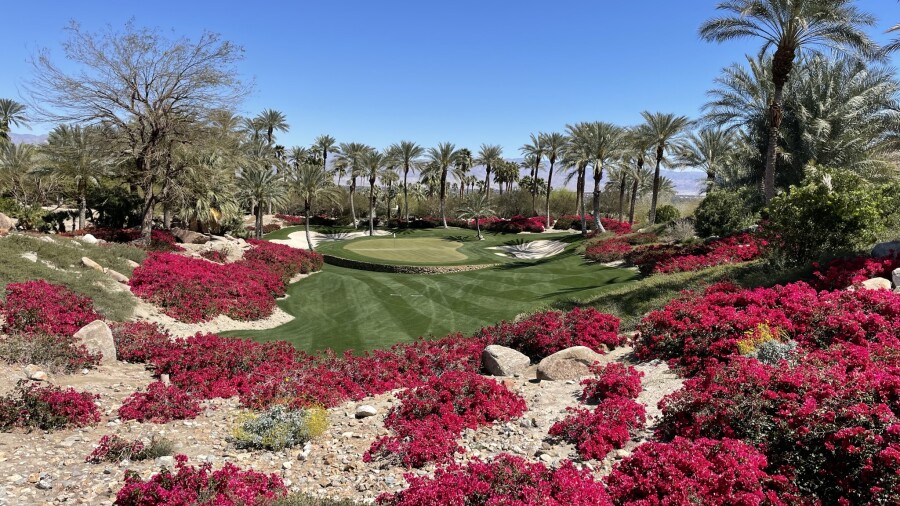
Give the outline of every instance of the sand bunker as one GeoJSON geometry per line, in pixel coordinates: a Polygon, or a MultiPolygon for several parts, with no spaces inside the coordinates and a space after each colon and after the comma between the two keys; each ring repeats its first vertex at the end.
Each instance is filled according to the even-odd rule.
{"type": "MultiPolygon", "coordinates": [[[[348,240],[368,236],[368,231],[346,232],[331,234],[324,234],[314,231],[310,231],[309,235],[314,247],[322,243],[343,240],[348,240]]],[[[269,242],[283,244],[300,249],[309,249],[305,231],[300,230],[289,234],[288,239],[274,239],[269,242]]],[[[391,232],[380,230],[375,230],[373,236],[390,236],[391,232]]]]}
{"type": "Polygon", "coordinates": [[[498,255],[505,256],[509,255],[516,258],[529,260],[540,259],[556,255],[565,250],[566,243],[554,240],[536,240],[513,245],[509,245],[490,248],[503,251],[505,253],[498,253],[498,255]]]}

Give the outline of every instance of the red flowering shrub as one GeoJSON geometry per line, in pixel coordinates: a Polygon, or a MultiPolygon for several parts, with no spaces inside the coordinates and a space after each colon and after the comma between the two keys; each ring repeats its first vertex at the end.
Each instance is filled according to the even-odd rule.
{"type": "MultiPolygon", "coordinates": [[[[131,243],[143,237],[139,228],[129,229],[123,229],[101,228],[89,227],[64,235],[71,236],[81,236],[90,234],[97,238],[108,242],[123,243],[131,243]]],[[[177,244],[177,240],[172,233],[166,230],[161,230],[155,229],[151,231],[151,243],[147,251],[164,252],[182,252],[186,250],[177,244]]]]}
{"type": "Polygon", "coordinates": [[[581,383],[584,387],[581,397],[582,402],[591,403],[598,403],[608,398],[617,396],[631,398],[637,398],[642,390],[641,379],[643,373],[630,366],[627,367],[617,362],[612,362],[604,365],[597,362],[588,368],[596,377],[583,380],[581,383]]]}
{"type": "Polygon", "coordinates": [[[72,336],[84,326],[100,317],[93,309],[93,304],[90,298],[81,296],[60,285],[54,285],[42,280],[35,280],[21,283],[12,283],[5,286],[6,300],[0,307],[0,314],[5,320],[2,330],[7,333],[45,334],[59,336],[72,336]]]}
{"type": "Polygon", "coordinates": [[[303,216],[299,216],[283,214],[280,213],[275,215],[275,218],[282,220],[286,224],[292,226],[303,225],[305,219],[303,216]]]}
{"type": "Polygon", "coordinates": [[[607,479],[608,493],[614,504],[629,504],[650,506],[700,504],[712,506],[747,505],[780,505],[793,503],[784,500],[782,491],[791,489],[785,477],[771,476],[766,472],[767,459],[753,447],[738,441],[726,439],[720,441],[707,439],[694,441],[678,438],[670,443],[647,442],[637,447],[634,452],[616,465],[607,479]]]}
{"type": "Polygon", "coordinates": [[[883,258],[879,259],[868,257],[855,257],[834,260],[825,265],[824,269],[817,263],[813,263],[815,280],[810,283],[813,287],[822,290],[840,290],[875,277],[883,277],[891,280],[891,274],[895,269],[900,268],[900,258],[883,258]]]}
{"type": "Polygon", "coordinates": [[[212,471],[210,463],[204,463],[198,468],[187,465],[187,457],[183,455],[176,455],[176,470],[174,474],[165,468],[145,482],[136,471],[126,471],[124,487],[117,493],[115,504],[119,506],[193,506],[201,504],[219,506],[268,506],[277,498],[286,495],[287,490],[280,478],[274,474],[268,475],[250,470],[245,471],[228,462],[219,470],[212,471]]]}
{"type": "Polygon", "coordinates": [[[123,460],[143,460],[142,456],[145,450],[144,444],[139,441],[128,441],[116,435],[103,435],[100,440],[97,447],[86,457],[85,462],[90,463],[113,462],[119,462],[123,460]]]}
{"type": "Polygon", "coordinates": [[[137,392],[128,397],[118,411],[119,417],[125,420],[149,421],[155,423],[166,423],[172,420],[193,419],[202,412],[199,402],[194,398],[175,385],[166,386],[161,382],[156,382],[149,384],[145,393],[137,392]]]}
{"type": "Polygon", "coordinates": [[[705,245],[702,252],[698,254],[684,254],[670,257],[657,262],[653,269],[653,273],[664,273],[694,271],[717,265],[744,262],[758,258],[767,242],[750,234],[742,234],[734,236],[715,240],[705,245]]]}
{"type": "MultiPolygon", "coordinates": [[[[628,222],[622,222],[606,217],[601,217],[600,221],[606,231],[619,235],[630,234],[632,231],[632,224],[628,222]]],[[[565,230],[570,229],[581,230],[581,215],[563,215],[556,220],[553,228],[559,230],[565,230]]],[[[592,215],[586,215],[585,220],[587,230],[594,230],[594,219],[592,215]]]]}
{"type": "Polygon", "coordinates": [[[143,322],[112,322],[110,326],[119,360],[134,363],[146,363],[157,353],[163,351],[171,345],[169,335],[160,329],[155,323],[143,322]]]}
{"type": "Polygon", "coordinates": [[[567,408],[571,414],[564,419],[555,423],[549,430],[549,434],[576,445],[579,455],[584,458],[602,460],[611,450],[622,448],[646,422],[644,406],[629,398],[618,396],[613,396],[602,401],[592,410],[581,408],[567,408]]]}
{"type": "Polygon", "coordinates": [[[513,323],[503,322],[492,327],[483,328],[475,335],[496,344],[516,349],[534,360],[538,360],[563,349],[575,346],[585,346],[601,353],[608,349],[624,344],[625,338],[618,334],[620,320],[614,316],[602,313],[592,308],[576,308],[568,312],[549,311],[535,314],[521,321],[513,323]]]}
{"type": "MultiPolygon", "coordinates": [[[[502,233],[518,233],[525,232],[538,233],[543,232],[546,227],[547,216],[524,217],[519,214],[508,219],[503,219],[496,217],[483,218],[479,220],[479,225],[485,230],[502,233]]],[[[469,228],[475,228],[474,221],[472,219],[469,228]]]]}
{"type": "Polygon", "coordinates": [[[632,246],[625,239],[618,237],[589,242],[585,250],[585,259],[597,262],[611,262],[621,260],[632,250],[632,246]]]}
{"type": "Polygon", "coordinates": [[[410,485],[408,489],[393,494],[385,493],[377,499],[378,504],[392,506],[431,506],[439,504],[462,505],[571,506],[603,506],[611,504],[602,484],[593,480],[589,472],[576,470],[570,461],[555,470],[550,470],[540,463],[531,463],[522,458],[506,454],[501,454],[490,461],[472,460],[464,466],[452,463],[435,471],[434,477],[408,475],[404,476],[410,485]]]}
{"type": "Polygon", "coordinates": [[[200,256],[204,258],[211,261],[222,264],[227,262],[227,255],[219,250],[208,250],[200,252],[200,256]]]}
{"type": "Polygon", "coordinates": [[[405,390],[396,395],[401,405],[392,408],[385,421],[385,426],[394,432],[395,436],[383,436],[376,441],[363,457],[366,462],[382,459],[401,462],[408,467],[420,467],[430,461],[446,461],[457,451],[455,439],[466,428],[475,429],[498,420],[507,420],[520,416],[526,409],[524,400],[493,380],[468,372],[447,372],[441,376],[432,378],[422,386],[405,390]]]}
{"type": "Polygon", "coordinates": [[[72,427],[82,427],[100,421],[100,411],[94,402],[100,397],[93,394],[78,392],[70,388],[64,390],[55,386],[38,386],[22,380],[17,383],[14,395],[0,397],[0,430],[7,431],[13,428],[38,428],[42,430],[51,430],[72,427]]]}
{"type": "Polygon", "coordinates": [[[633,223],[623,221],[619,221],[609,218],[600,217],[601,223],[607,231],[619,235],[630,234],[633,230],[633,223]]]}
{"type": "Polygon", "coordinates": [[[321,270],[324,262],[322,255],[310,251],[294,248],[281,244],[251,239],[247,242],[255,247],[244,253],[243,260],[248,261],[261,261],[271,270],[277,273],[286,284],[293,276],[299,273],[305,274],[311,272],[321,270]]]}

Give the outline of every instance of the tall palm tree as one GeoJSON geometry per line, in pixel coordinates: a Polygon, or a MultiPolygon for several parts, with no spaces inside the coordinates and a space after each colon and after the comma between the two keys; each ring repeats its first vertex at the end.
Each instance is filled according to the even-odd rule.
{"type": "MultiPolygon", "coordinates": [[[[530,177],[530,181],[535,182],[538,178],[538,173],[542,165],[542,160],[545,153],[541,135],[536,136],[532,133],[530,136],[530,142],[523,145],[520,150],[524,157],[523,163],[528,162],[525,166],[531,170],[530,177]]],[[[531,184],[532,204],[534,214],[537,215],[536,202],[536,196],[535,185],[531,184]]]]}
{"type": "Polygon", "coordinates": [[[393,152],[399,166],[403,166],[403,182],[404,204],[404,219],[409,222],[408,177],[410,170],[416,167],[417,161],[423,156],[425,152],[424,148],[411,141],[402,141],[393,145],[388,149],[393,152]]]}
{"type": "Polygon", "coordinates": [[[462,180],[465,175],[469,173],[475,163],[472,152],[467,148],[460,148],[454,161],[453,175],[460,181],[460,196],[462,197],[464,193],[464,189],[462,186],[462,180]]]}
{"type": "Polygon", "coordinates": [[[725,170],[726,166],[734,162],[738,149],[736,132],[720,128],[708,128],[701,129],[698,133],[691,133],[683,147],[676,155],[675,165],[697,168],[703,170],[706,174],[707,189],[714,185],[717,174],[725,170]]]}
{"type": "Polygon", "coordinates": [[[332,176],[324,167],[317,164],[301,163],[292,173],[292,179],[291,183],[294,190],[303,202],[305,221],[305,230],[307,242],[310,251],[314,251],[314,246],[310,236],[309,225],[313,205],[321,201],[332,203],[338,206],[341,195],[341,191],[338,186],[334,184],[332,176]]]}
{"type": "Polygon", "coordinates": [[[306,163],[310,158],[310,152],[307,148],[300,146],[293,146],[288,150],[287,159],[291,166],[291,167],[295,169],[299,167],[301,163],[306,163]]]}
{"type": "Polygon", "coordinates": [[[508,191],[510,191],[513,183],[517,181],[519,176],[520,167],[518,163],[511,161],[502,160],[495,166],[495,180],[498,184],[501,196],[503,194],[504,188],[508,191]]]}
{"type": "Polygon", "coordinates": [[[30,181],[31,176],[39,163],[39,152],[35,146],[27,144],[15,144],[11,142],[0,144],[0,188],[12,194],[17,203],[26,207],[33,203],[32,188],[30,181]]]}
{"type": "Polygon", "coordinates": [[[574,125],[567,125],[566,127],[570,140],[563,161],[564,165],[572,169],[566,181],[576,176],[576,209],[580,215],[582,235],[586,235],[585,200],[586,169],[593,161],[593,133],[589,123],[581,122],[574,125]]]}
{"type": "Polygon", "coordinates": [[[356,189],[356,183],[362,169],[361,164],[362,157],[368,152],[374,149],[362,143],[351,142],[353,143],[340,143],[339,155],[343,162],[348,169],[350,179],[349,190],[349,200],[351,212],[351,217],[354,228],[357,228],[357,221],[355,211],[354,197],[356,189]]]}
{"type": "MultiPolygon", "coordinates": [[[[389,220],[391,217],[391,203],[393,199],[397,194],[395,186],[399,180],[399,175],[396,170],[395,162],[391,161],[385,161],[386,165],[379,175],[379,179],[382,185],[386,186],[385,196],[387,209],[387,216],[389,220]]],[[[399,220],[400,207],[398,204],[398,218],[399,220]]]]}
{"type": "Polygon", "coordinates": [[[369,185],[369,203],[368,222],[369,226],[368,230],[369,236],[374,236],[374,222],[376,199],[375,184],[383,169],[385,164],[385,156],[373,149],[366,152],[361,158],[360,162],[362,173],[368,179],[369,185]]]}
{"type": "Polygon", "coordinates": [[[605,122],[594,122],[590,124],[591,136],[591,147],[594,185],[593,202],[593,217],[596,230],[606,232],[600,220],[600,185],[606,163],[618,158],[621,154],[625,132],[624,128],[605,122]]]}
{"type": "Polygon", "coordinates": [[[554,166],[557,160],[564,154],[566,146],[569,140],[563,133],[556,132],[544,133],[540,134],[542,141],[544,154],[550,163],[547,181],[547,198],[546,207],[547,227],[551,227],[550,204],[550,199],[554,166]]]}
{"type": "Polygon", "coordinates": [[[13,100],[4,98],[0,98],[0,143],[6,142],[10,142],[10,131],[11,125],[18,127],[23,126],[27,124],[27,119],[25,113],[25,106],[13,100]]]}
{"type": "Polygon", "coordinates": [[[661,165],[666,162],[666,155],[670,152],[678,152],[681,148],[685,131],[691,126],[691,121],[685,116],[680,116],[670,113],[652,113],[645,111],[641,113],[645,121],[641,128],[638,132],[645,136],[645,141],[655,147],[655,173],[649,218],[649,224],[654,225],[659,192],[660,174],[661,165]]]}
{"type": "Polygon", "coordinates": [[[444,142],[435,147],[429,148],[427,154],[430,161],[440,174],[439,203],[443,228],[448,228],[446,217],[446,193],[447,177],[450,166],[456,162],[459,153],[454,144],[448,142],[444,142]]]}
{"type": "Polygon", "coordinates": [[[486,170],[485,181],[486,195],[490,198],[490,180],[491,172],[503,161],[502,156],[502,147],[498,145],[493,145],[481,144],[475,163],[484,165],[486,170]]]}
{"type": "Polygon", "coordinates": [[[322,165],[323,169],[327,171],[327,158],[329,152],[334,152],[337,146],[335,138],[329,135],[319,135],[314,141],[312,148],[321,152],[322,165]]]}
{"type": "Polygon", "coordinates": [[[261,131],[265,131],[267,143],[274,144],[274,132],[277,131],[285,132],[289,130],[289,125],[286,120],[286,116],[282,112],[271,109],[266,109],[254,119],[261,131]]]}
{"type": "Polygon", "coordinates": [[[110,165],[108,160],[99,148],[99,131],[93,127],[59,125],[51,131],[48,137],[47,144],[41,147],[45,157],[46,166],[49,171],[72,183],[78,202],[79,214],[77,228],[82,230],[86,225],[87,193],[88,186],[99,186],[99,179],[108,172],[110,165]]]}
{"type": "Polygon", "coordinates": [[[285,202],[286,192],[285,184],[282,175],[273,171],[269,165],[265,164],[255,163],[241,169],[238,175],[238,181],[240,189],[240,195],[245,202],[255,205],[255,229],[254,234],[257,239],[261,239],[263,234],[263,213],[264,205],[277,206],[285,202]]]}
{"type": "Polygon", "coordinates": [[[799,52],[820,52],[823,47],[839,52],[856,51],[865,54],[874,53],[875,45],[859,27],[875,25],[875,17],[859,10],[852,0],[728,0],[718,3],[717,10],[726,11],[724,16],[706,21],[700,28],[700,34],[705,40],[720,42],[747,37],[756,37],[763,41],[762,54],[774,49],[772,64],[772,81],[774,92],[768,111],[769,132],[764,171],[764,197],[767,202],[775,195],[775,171],[779,130],[783,117],[783,98],[785,85],[788,81],[799,52]]]}
{"type": "Polygon", "coordinates": [[[496,213],[491,207],[490,200],[486,193],[480,193],[471,194],[462,207],[458,211],[458,218],[466,220],[470,219],[474,219],[476,227],[477,235],[477,240],[484,240],[480,228],[480,219],[495,215],[496,213]]]}
{"type": "Polygon", "coordinates": [[[610,168],[609,174],[610,176],[608,185],[618,192],[618,209],[617,218],[620,222],[624,220],[624,213],[625,197],[629,182],[630,170],[629,161],[623,158],[616,161],[614,165],[610,168]]]}
{"type": "MultiPolygon", "coordinates": [[[[894,39],[888,44],[881,49],[881,55],[885,56],[890,53],[896,51],[900,50],[900,37],[894,39]]],[[[888,31],[888,33],[896,32],[900,32],[900,23],[891,27],[888,31]]]]}

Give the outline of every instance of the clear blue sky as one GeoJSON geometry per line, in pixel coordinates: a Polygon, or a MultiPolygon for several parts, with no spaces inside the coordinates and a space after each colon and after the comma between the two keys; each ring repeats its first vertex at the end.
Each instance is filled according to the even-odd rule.
{"type": "MultiPolygon", "coordinates": [[[[696,33],[700,23],[714,14],[715,0],[454,1],[450,2],[417,1],[235,2],[90,0],[85,2],[9,1],[3,7],[4,26],[0,33],[0,96],[16,98],[31,71],[26,59],[39,47],[48,47],[59,57],[64,25],[74,19],[90,30],[109,24],[119,26],[133,16],[138,25],[156,26],[190,36],[209,29],[246,48],[242,71],[256,81],[255,93],[246,101],[243,113],[252,115],[267,107],[285,112],[292,129],[277,140],[286,146],[308,144],[318,134],[329,133],[341,141],[360,141],[380,148],[404,138],[430,145],[447,140],[474,150],[483,142],[503,145],[506,156],[518,156],[518,149],[530,132],[562,130],[567,122],[604,120],[626,125],[638,122],[640,110],[661,110],[696,116],[719,69],[758,49],[754,40],[717,44],[702,42],[696,33]]],[[[879,25],[870,33],[879,43],[887,39],[883,31],[900,20],[900,4],[892,0],[859,0],[858,5],[879,17],[879,25]]],[[[31,133],[45,133],[49,127],[36,124],[31,133]]]]}

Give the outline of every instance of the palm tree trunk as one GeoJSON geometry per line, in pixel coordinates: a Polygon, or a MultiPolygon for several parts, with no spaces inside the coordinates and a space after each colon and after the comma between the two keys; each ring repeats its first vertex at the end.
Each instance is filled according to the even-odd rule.
{"type": "Polygon", "coordinates": [[[600,189],[600,185],[602,177],[602,165],[599,169],[595,167],[593,180],[594,178],[593,203],[593,217],[595,226],[595,230],[599,233],[604,233],[605,230],[600,220],[600,197],[601,193],[600,189]]]}
{"type": "Polygon", "coordinates": [[[479,217],[476,214],[475,219],[475,221],[477,233],[477,239],[479,240],[483,240],[480,229],[479,217]]]}
{"type": "Polygon", "coordinates": [[[491,168],[490,164],[486,164],[485,188],[485,193],[488,198],[490,197],[490,180],[491,168]]]}
{"type": "Polygon", "coordinates": [[[85,228],[86,214],[86,193],[83,187],[80,189],[79,200],[79,219],[78,228],[79,230],[85,228]]]}
{"type": "Polygon", "coordinates": [[[304,207],[305,217],[304,221],[306,238],[308,246],[309,251],[314,251],[314,247],[310,235],[309,224],[310,210],[311,206],[309,201],[307,200],[304,207]]]}
{"type": "Polygon", "coordinates": [[[369,208],[369,214],[368,218],[369,226],[369,236],[374,236],[374,221],[375,203],[374,184],[375,180],[370,178],[370,185],[369,208]]]}
{"type": "Polygon", "coordinates": [[[357,223],[355,211],[354,197],[356,186],[356,179],[354,176],[351,180],[350,189],[350,203],[352,223],[355,230],[357,227],[357,223]]]}
{"type": "Polygon", "coordinates": [[[445,207],[446,189],[446,184],[447,172],[445,168],[441,174],[439,202],[443,228],[447,229],[448,227],[446,219],[445,207]]]}
{"type": "Polygon", "coordinates": [[[626,189],[627,178],[625,174],[621,174],[621,178],[619,192],[618,217],[618,221],[622,221],[624,217],[624,201],[626,189]]]}
{"type": "Polygon", "coordinates": [[[652,192],[650,212],[648,218],[648,224],[651,225],[655,224],[656,212],[660,180],[661,159],[663,155],[664,149],[662,145],[657,147],[657,153],[652,192]]]}
{"type": "Polygon", "coordinates": [[[262,203],[258,203],[256,210],[255,231],[254,235],[256,239],[262,239],[263,230],[263,212],[264,214],[262,203]]]}
{"type": "Polygon", "coordinates": [[[635,209],[637,197],[639,182],[637,178],[635,178],[632,184],[630,204],[629,219],[629,223],[634,223],[635,219],[635,209]]]}
{"type": "Polygon", "coordinates": [[[405,220],[408,226],[409,218],[408,193],[408,187],[407,178],[409,170],[409,166],[410,165],[406,164],[404,170],[404,189],[403,187],[404,193],[404,212],[405,220]]]}
{"type": "Polygon", "coordinates": [[[586,166],[581,166],[579,173],[579,190],[581,195],[579,208],[580,212],[581,232],[582,237],[587,235],[586,222],[586,218],[585,214],[586,210],[585,198],[586,176],[586,166]]]}
{"type": "Polygon", "coordinates": [[[775,196],[775,169],[777,161],[777,154],[778,134],[783,116],[782,108],[783,92],[783,84],[776,87],[773,100],[770,106],[769,114],[770,124],[763,183],[764,200],[768,203],[775,196]]]}
{"type": "Polygon", "coordinates": [[[550,201],[552,180],[553,173],[555,160],[551,160],[548,176],[547,187],[546,204],[547,228],[551,227],[550,205],[550,201]]]}

